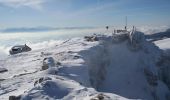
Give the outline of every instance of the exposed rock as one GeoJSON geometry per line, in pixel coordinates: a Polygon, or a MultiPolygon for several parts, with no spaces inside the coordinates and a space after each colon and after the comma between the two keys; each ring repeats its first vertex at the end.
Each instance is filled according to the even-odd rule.
{"type": "Polygon", "coordinates": [[[56,62],[56,65],[59,66],[62,64],[60,62],[56,62]]]}
{"type": "Polygon", "coordinates": [[[42,70],[45,70],[49,68],[50,67],[55,67],[55,62],[53,58],[51,57],[47,57],[49,58],[45,58],[44,57],[43,62],[42,70]]]}
{"type": "Polygon", "coordinates": [[[0,79],[0,81],[4,81],[6,79],[0,79]]]}
{"type": "Polygon", "coordinates": [[[0,68],[0,73],[6,72],[9,71],[5,68],[0,68]]]}
{"type": "Polygon", "coordinates": [[[46,65],[44,66],[43,64],[42,69],[43,70],[49,69],[48,68],[48,66],[46,65]]]}
{"type": "Polygon", "coordinates": [[[76,55],[72,58],[77,59],[81,58],[79,57],[81,56],[76,55]]]}
{"type": "Polygon", "coordinates": [[[49,77],[44,77],[40,78],[34,82],[34,86],[38,84],[43,82],[44,81],[49,80],[53,80],[49,77]]]}
{"type": "Polygon", "coordinates": [[[110,97],[103,94],[96,94],[98,95],[90,99],[91,100],[110,100],[110,97]]]}
{"type": "Polygon", "coordinates": [[[98,41],[98,40],[97,36],[93,35],[95,36],[86,36],[84,37],[86,41],[90,41],[93,42],[94,41],[98,41]]]}
{"type": "Polygon", "coordinates": [[[9,100],[20,100],[21,98],[21,96],[9,96],[9,100]]]}

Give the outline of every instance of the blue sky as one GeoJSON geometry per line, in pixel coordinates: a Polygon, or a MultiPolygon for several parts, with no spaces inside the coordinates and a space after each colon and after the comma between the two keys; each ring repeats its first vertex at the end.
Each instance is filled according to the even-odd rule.
{"type": "Polygon", "coordinates": [[[72,27],[95,26],[103,26],[107,25],[116,26],[123,26],[124,24],[125,16],[129,17],[128,18],[128,24],[131,25],[139,26],[148,25],[153,25],[157,26],[162,25],[170,25],[170,0],[0,0],[0,28],[4,28],[33,27],[45,26],[50,27],[72,27]]]}

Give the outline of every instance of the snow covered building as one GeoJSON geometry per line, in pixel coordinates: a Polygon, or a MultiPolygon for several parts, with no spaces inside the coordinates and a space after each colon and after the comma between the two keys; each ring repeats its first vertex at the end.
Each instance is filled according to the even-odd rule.
{"type": "Polygon", "coordinates": [[[9,52],[11,55],[23,52],[27,52],[32,50],[30,47],[25,44],[26,45],[18,45],[11,48],[9,52]]]}

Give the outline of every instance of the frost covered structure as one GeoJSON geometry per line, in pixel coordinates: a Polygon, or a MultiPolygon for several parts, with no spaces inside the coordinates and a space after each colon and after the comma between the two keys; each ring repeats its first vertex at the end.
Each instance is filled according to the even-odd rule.
{"type": "Polygon", "coordinates": [[[18,45],[11,48],[9,52],[11,55],[19,53],[31,51],[31,48],[25,44],[26,45],[18,45]]]}
{"type": "Polygon", "coordinates": [[[158,76],[159,67],[158,69],[158,63],[162,54],[161,50],[153,44],[145,40],[143,33],[133,30],[130,35],[129,33],[116,34],[113,36],[97,36],[98,41],[86,41],[81,38],[77,38],[66,41],[60,44],[55,44],[58,46],[47,47],[46,49],[42,49],[34,51],[26,52],[10,56],[6,59],[0,61],[0,65],[9,71],[0,74],[0,100],[8,100],[10,96],[10,98],[15,98],[23,100],[48,100],[46,99],[55,100],[121,100],[137,99],[150,100],[170,100],[169,97],[170,93],[168,87],[162,82],[158,76]],[[47,65],[52,63],[52,67],[49,67],[42,70],[42,64],[47,65]],[[55,67],[54,63],[50,62],[60,62],[59,66],[55,67]],[[49,60],[51,56],[54,60],[49,60]]]}
{"type": "MultiPolygon", "coordinates": [[[[120,39],[116,38],[116,43],[113,39],[113,42],[110,42],[112,38],[108,38],[106,39],[107,41],[104,40],[101,44],[90,49],[89,52],[90,57],[87,57],[89,69],[90,82],[92,83],[92,86],[101,92],[105,92],[114,93],[130,99],[163,100],[169,100],[169,91],[167,87],[158,77],[158,72],[159,68],[156,64],[161,56],[161,50],[153,44],[145,40],[144,35],[143,33],[135,31],[132,31],[130,34],[119,34],[116,36],[121,37],[120,39]],[[124,37],[122,39],[121,35],[124,37]]],[[[115,40],[116,35],[115,34],[114,37],[115,40]]]]}

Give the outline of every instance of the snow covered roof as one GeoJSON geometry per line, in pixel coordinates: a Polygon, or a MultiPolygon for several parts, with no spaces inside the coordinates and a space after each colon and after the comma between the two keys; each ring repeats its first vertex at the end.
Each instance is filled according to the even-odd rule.
{"type": "Polygon", "coordinates": [[[11,54],[15,54],[23,52],[31,51],[31,48],[29,47],[25,44],[26,45],[19,45],[13,46],[9,52],[11,54]]]}
{"type": "Polygon", "coordinates": [[[17,46],[13,46],[12,48],[16,49],[19,48],[23,48],[27,46],[24,45],[15,45],[17,46]]]}

